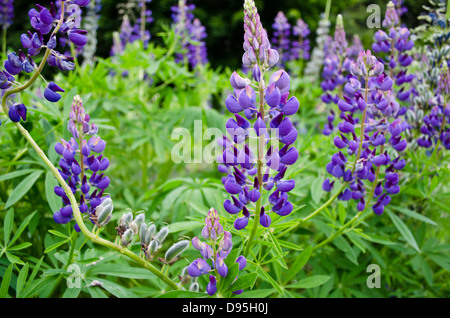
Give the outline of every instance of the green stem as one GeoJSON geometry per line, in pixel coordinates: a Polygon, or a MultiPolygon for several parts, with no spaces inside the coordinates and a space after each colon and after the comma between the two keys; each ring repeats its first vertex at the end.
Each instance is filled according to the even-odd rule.
{"type": "MultiPolygon", "coordinates": [[[[250,251],[254,240],[256,236],[257,229],[260,222],[260,214],[262,206],[263,188],[263,177],[262,172],[264,156],[265,134],[260,134],[258,141],[258,151],[257,170],[257,174],[259,185],[260,197],[256,204],[254,221],[252,229],[244,251],[244,256],[247,257],[250,251]]],[[[259,110],[262,119],[264,120],[265,116],[264,101],[264,90],[265,86],[264,77],[264,71],[262,71],[261,78],[259,85],[259,101],[260,105],[259,110]]]]}
{"type": "Polygon", "coordinates": [[[71,247],[69,251],[69,254],[65,268],[65,271],[71,265],[73,261],[73,257],[75,249],[76,242],[78,237],[78,232],[74,231],[72,232],[74,233],[71,239],[71,247]]]}

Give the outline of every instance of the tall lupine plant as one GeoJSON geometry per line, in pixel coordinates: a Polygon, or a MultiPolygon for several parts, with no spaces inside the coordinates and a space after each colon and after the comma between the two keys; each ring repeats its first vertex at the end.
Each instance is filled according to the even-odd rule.
{"type": "MultiPolygon", "coordinates": [[[[371,46],[374,53],[386,53],[387,57],[385,61],[386,68],[389,68],[389,75],[394,81],[397,87],[396,96],[399,101],[409,104],[411,100],[411,94],[412,88],[407,85],[412,82],[415,77],[413,74],[408,74],[408,66],[412,64],[413,58],[407,53],[414,48],[414,43],[410,38],[410,31],[404,27],[400,27],[400,20],[394,4],[391,0],[387,6],[385,17],[382,23],[387,32],[380,30],[375,33],[374,39],[375,43],[371,46]]],[[[408,107],[402,107],[401,111],[397,114],[400,116],[406,113],[408,107]]]]}
{"type": "Polygon", "coordinates": [[[192,12],[195,8],[195,4],[190,4],[185,0],[179,0],[177,6],[172,6],[171,11],[172,11],[173,27],[175,32],[179,38],[182,52],[177,52],[175,55],[175,60],[179,63],[184,63],[194,69],[198,65],[202,65],[208,63],[206,45],[204,41],[207,35],[205,27],[201,23],[199,19],[195,18],[192,12]]]}
{"type": "MultiPolygon", "coordinates": [[[[0,73],[0,86],[4,91],[2,99],[2,111],[9,116],[11,122],[16,126],[57,180],[61,186],[55,188],[55,193],[61,196],[65,207],[55,213],[54,218],[57,223],[67,223],[74,219],[76,223],[71,239],[71,246],[68,256],[68,265],[74,261],[75,242],[79,230],[88,239],[95,243],[119,252],[151,272],[172,289],[178,290],[180,286],[170,279],[163,270],[150,263],[149,259],[141,257],[130,250],[127,247],[139,233],[138,223],[143,223],[145,218],[138,215],[134,219],[127,216],[119,225],[124,231],[119,245],[99,237],[100,231],[111,219],[113,207],[111,198],[102,192],[109,184],[109,179],[101,173],[109,164],[108,160],[100,155],[106,144],[96,135],[98,128],[90,123],[90,118],[85,112],[80,98],[76,97],[72,106],[68,128],[72,136],[71,141],[63,141],[55,146],[55,151],[61,155],[60,169],[56,168],[26,129],[19,123],[27,119],[27,108],[23,103],[11,103],[12,95],[16,96],[28,88],[39,78],[46,64],[57,67],[63,71],[74,70],[73,57],[62,54],[56,50],[57,36],[67,34],[68,39],[77,46],[84,46],[87,41],[86,31],[73,28],[73,18],[67,11],[68,5],[73,4],[86,7],[90,0],[75,0],[73,1],[61,1],[61,9],[58,15],[53,2],[49,9],[40,5],[29,11],[30,22],[35,31],[22,34],[21,41],[24,48],[28,50],[28,55],[20,49],[19,54],[10,53],[4,64],[5,70],[0,73]],[[19,84],[14,77],[23,71],[33,75],[25,84],[19,84]],[[31,58],[37,56],[43,49],[44,54],[38,67],[31,58]],[[86,217],[86,222],[93,224],[92,231],[86,226],[82,211],[86,217]],[[88,179],[87,171],[90,175],[88,179]]],[[[188,246],[185,242],[174,246],[167,251],[165,258],[160,260],[167,266],[178,260],[179,254],[188,246]]],[[[62,89],[51,81],[45,88],[44,97],[51,102],[60,101],[62,89]]],[[[153,239],[162,243],[162,236],[166,237],[168,233],[167,228],[160,235],[148,236],[150,243],[153,239]]]]}
{"type": "MultiPolygon", "coordinates": [[[[400,119],[395,119],[400,107],[392,91],[393,80],[384,73],[384,67],[369,50],[360,52],[358,59],[350,68],[352,75],[363,79],[365,86],[361,87],[360,81],[350,81],[346,84],[344,98],[337,103],[343,114],[342,121],[338,126],[341,135],[334,137],[334,144],[339,150],[332,158],[326,168],[328,173],[337,179],[342,179],[342,186],[336,194],[339,200],[348,201],[354,199],[357,203],[357,209],[360,211],[356,218],[371,204],[372,199],[376,197],[376,203],[372,205],[372,209],[375,214],[382,214],[385,206],[391,202],[391,195],[396,194],[400,191],[398,170],[402,169],[405,165],[405,160],[400,157],[399,153],[407,147],[407,141],[401,137],[401,133],[408,128],[408,124],[400,119]],[[356,131],[359,127],[359,137],[356,131]]],[[[323,190],[331,191],[335,182],[327,178],[323,184],[323,190]]]]}
{"type": "Polygon", "coordinates": [[[292,59],[291,52],[291,43],[290,39],[291,33],[291,26],[288,21],[286,17],[282,11],[279,11],[272,26],[274,30],[272,40],[273,47],[277,50],[280,56],[280,60],[283,65],[288,61],[292,59]]]}
{"type": "MultiPolygon", "coordinates": [[[[352,81],[357,81],[359,80],[350,74],[350,65],[354,60],[351,55],[352,51],[348,47],[348,43],[346,39],[346,34],[344,28],[343,19],[341,15],[337,15],[336,27],[333,41],[331,44],[323,63],[324,67],[322,73],[323,80],[321,86],[324,92],[321,97],[322,101],[327,104],[336,103],[343,97],[343,92],[344,84],[352,78],[352,81]]],[[[322,132],[325,135],[330,135],[334,128],[335,111],[330,108],[330,113],[327,118],[328,122],[326,123],[322,132]]]]}
{"type": "Polygon", "coordinates": [[[6,52],[7,30],[12,23],[14,18],[14,0],[1,0],[0,3],[0,24],[2,28],[2,50],[3,56],[6,52]]]}
{"type": "Polygon", "coordinates": [[[269,227],[271,223],[270,213],[286,216],[292,212],[293,206],[288,200],[288,194],[295,186],[295,180],[283,180],[287,168],[296,162],[299,154],[296,148],[291,146],[297,138],[297,132],[288,116],[295,114],[300,106],[297,97],[289,97],[290,77],[283,69],[273,72],[267,85],[264,79],[271,67],[277,64],[279,57],[278,51],[272,49],[265,30],[262,26],[258,12],[253,0],[246,0],[244,4],[244,54],[242,59],[244,66],[254,70],[252,79],[244,78],[233,72],[230,81],[235,93],[228,96],[225,102],[227,109],[236,116],[228,120],[226,127],[230,138],[224,137],[223,144],[225,149],[219,161],[223,163],[221,171],[229,171],[222,181],[227,192],[232,196],[224,202],[224,207],[227,212],[237,216],[234,225],[237,230],[245,229],[251,220],[253,221],[244,253],[244,257],[249,254],[259,225],[269,227]],[[250,139],[256,141],[256,156],[254,156],[249,143],[250,139]],[[264,201],[266,191],[272,193],[264,201]],[[277,142],[285,145],[279,149],[277,142]],[[238,114],[243,113],[244,117],[238,114]]]}
{"type": "Polygon", "coordinates": [[[291,42],[292,48],[291,53],[292,51],[292,58],[295,60],[309,60],[310,56],[310,40],[307,38],[310,33],[309,27],[302,19],[298,19],[296,25],[293,26],[292,31],[293,36],[297,38],[291,42]]]}

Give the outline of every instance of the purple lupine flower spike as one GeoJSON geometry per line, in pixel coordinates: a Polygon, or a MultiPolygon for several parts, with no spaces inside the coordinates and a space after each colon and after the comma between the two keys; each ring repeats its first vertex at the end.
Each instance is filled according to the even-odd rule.
{"type": "MultiPolygon", "coordinates": [[[[228,267],[226,263],[226,260],[233,247],[232,236],[230,232],[224,230],[220,222],[220,218],[217,211],[212,207],[208,212],[205,221],[205,225],[201,231],[202,237],[208,241],[208,243],[202,242],[200,238],[196,237],[192,239],[192,246],[199,251],[203,258],[199,258],[193,261],[188,267],[188,272],[191,277],[197,277],[203,275],[209,275],[209,282],[206,288],[207,293],[211,296],[215,295],[218,292],[216,283],[219,277],[224,278],[228,276],[228,267]]],[[[242,256],[240,256],[234,261],[239,264],[239,271],[243,270],[246,265],[246,259],[242,256]]]]}
{"type": "MultiPolygon", "coordinates": [[[[59,171],[64,180],[68,183],[74,194],[80,191],[80,211],[83,213],[89,212],[89,218],[94,224],[98,217],[96,208],[101,205],[104,200],[110,197],[102,195],[110,183],[109,177],[105,176],[104,172],[109,166],[109,160],[101,154],[105,148],[105,142],[98,137],[94,136],[98,131],[98,127],[94,124],[90,123],[90,116],[86,114],[80,96],[75,96],[69,117],[68,129],[73,137],[68,141],[63,140],[55,145],[55,151],[62,156],[59,162],[60,167],[59,171]]],[[[54,212],[54,218],[55,222],[65,224],[72,220],[71,208],[71,204],[67,196],[60,187],[55,187],[55,193],[62,198],[64,206],[61,210],[54,212]]]]}
{"type": "Polygon", "coordinates": [[[309,60],[310,56],[310,40],[307,38],[310,33],[309,27],[302,19],[298,19],[296,25],[293,26],[292,31],[293,36],[297,37],[297,39],[291,42],[292,50],[291,48],[292,58],[296,60],[309,60]]]}
{"type": "Polygon", "coordinates": [[[291,52],[291,44],[290,40],[291,32],[291,26],[288,21],[286,17],[282,11],[279,11],[272,26],[274,30],[273,34],[272,41],[274,47],[278,52],[280,56],[280,59],[283,64],[292,59],[291,52]]]}
{"type": "MultiPolygon", "coordinates": [[[[390,195],[396,194],[400,191],[398,171],[404,167],[404,160],[397,155],[406,148],[406,140],[401,138],[401,133],[408,129],[408,123],[396,117],[401,110],[392,91],[393,82],[384,72],[383,64],[376,59],[369,51],[361,51],[356,61],[351,64],[350,69],[353,76],[363,77],[364,83],[364,88],[351,89],[351,94],[344,95],[344,100],[340,100],[338,104],[342,111],[341,122],[338,126],[341,135],[335,137],[334,143],[340,151],[333,155],[330,162],[326,167],[328,173],[344,182],[344,188],[338,196],[339,200],[354,200],[358,202],[357,209],[362,212],[369,205],[372,198],[377,198],[376,202],[372,207],[374,214],[382,214],[385,206],[390,203],[390,195]],[[357,122],[360,127],[359,137],[354,128],[357,122]],[[366,189],[367,183],[371,184],[369,193],[366,189]],[[393,152],[387,152],[386,147],[391,147],[393,152]],[[356,116],[362,112],[361,119],[356,116]],[[394,153],[396,157],[389,155],[394,153]],[[384,173],[384,179],[380,176],[384,173]]],[[[326,191],[331,191],[335,180],[325,179],[322,188],[326,191]]]]}
{"type": "MultiPolygon", "coordinates": [[[[229,119],[226,126],[229,137],[224,136],[220,143],[223,147],[223,155],[219,157],[219,170],[227,174],[222,180],[225,189],[232,197],[224,201],[224,209],[229,213],[235,215],[234,227],[238,230],[246,229],[252,217],[256,219],[252,226],[270,227],[271,222],[270,213],[286,216],[292,212],[293,206],[288,200],[288,194],[295,186],[295,180],[285,180],[286,170],[297,161],[299,155],[297,150],[293,145],[299,135],[290,117],[299,110],[299,102],[297,98],[289,95],[290,85],[290,78],[287,72],[281,69],[273,72],[266,84],[264,76],[278,61],[280,57],[278,51],[272,48],[265,30],[262,26],[258,12],[252,0],[246,0],[244,4],[244,53],[242,59],[244,66],[254,70],[251,78],[245,78],[234,72],[229,81],[234,90],[233,94],[229,95],[225,102],[227,108],[236,118],[229,119]],[[267,203],[263,201],[263,191],[272,192],[267,203]],[[256,140],[259,147],[251,143],[256,140]]],[[[277,17],[277,28],[285,30],[287,27],[284,15],[280,13],[277,17]]],[[[308,34],[303,29],[303,37],[308,34]]],[[[278,40],[277,45],[283,44],[278,40]]]]}

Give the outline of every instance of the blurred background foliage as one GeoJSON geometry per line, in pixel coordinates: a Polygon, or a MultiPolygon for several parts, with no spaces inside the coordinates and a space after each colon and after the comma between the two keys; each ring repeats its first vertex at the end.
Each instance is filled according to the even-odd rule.
{"type": "MultiPolygon", "coordinates": [[[[196,0],[190,2],[195,4],[196,8],[193,13],[202,23],[206,28],[208,36],[205,40],[208,50],[208,58],[213,67],[224,65],[234,68],[240,67],[240,62],[242,47],[243,29],[242,25],[243,11],[241,1],[231,0],[196,0]]],[[[318,25],[320,14],[325,11],[326,0],[313,0],[309,1],[295,0],[272,1],[256,0],[263,25],[272,35],[272,23],[278,11],[283,11],[292,25],[300,17],[309,25],[311,31],[310,40],[314,44],[315,31],[318,25]]],[[[371,43],[373,31],[366,26],[366,19],[370,14],[365,11],[370,4],[379,4],[383,17],[387,0],[333,0],[330,13],[330,19],[333,31],[337,13],[343,14],[346,29],[358,34],[367,48],[371,43]]],[[[121,19],[118,12],[118,6],[127,1],[107,0],[102,0],[101,18],[99,22],[97,55],[101,57],[109,56],[112,40],[112,32],[120,29],[121,19]]],[[[161,25],[171,25],[171,7],[177,4],[178,0],[154,0],[147,6],[153,13],[154,21],[148,27],[154,42],[161,44],[161,39],[156,36],[161,30],[161,25]]],[[[19,40],[25,26],[29,25],[26,14],[17,14],[14,22],[8,31],[8,44],[12,47],[19,47],[19,40]]],[[[422,11],[422,5],[426,4],[426,0],[405,0],[404,4],[409,10],[402,18],[402,22],[409,27],[417,26],[418,22],[416,18],[422,11]]],[[[27,0],[15,0],[16,11],[28,12],[33,3],[27,0]]],[[[52,1],[46,0],[39,2],[44,4],[52,1]]]]}

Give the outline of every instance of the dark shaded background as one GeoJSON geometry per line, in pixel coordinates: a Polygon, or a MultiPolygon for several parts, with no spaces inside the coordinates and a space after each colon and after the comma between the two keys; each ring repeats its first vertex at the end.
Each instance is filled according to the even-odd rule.
{"type": "MultiPolygon", "coordinates": [[[[194,0],[193,2],[196,6],[194,13],[206,27],[208,34],[206,41],[209,59],[213,67],[225,65],[235,68],[240,67],[241,63],[243,31],[242,23],[243,15],[243,0],[194,0]]],[[[313,44],[316,30],[320,15],[325,9],[326,0],[256,0],[263,25],[271,35],[273,20],[279,10],[283,11],[293,25],[299,16],[308,23],[312,31],[310,37],[313,44]]],[[[347,34],[357,33],[361,36],[366,48],[370,47],[374,30],[366,28],[366,20],[370,13],[366,13],[367,6],[371,4],[380,4],[383,19],[387,0],[382,0],[333,0],[330,15],[333,33],[335,17],[340,12],[343,16],[347,34]]],[[[112,43],[112,32],[119,29],[121,22],[118,12],[117,5],[127,1],[102,0],[101,18],[99,24],[98,37],[99,43],[97,51],[97,56],[108,57],[112,43]]],[[[39,0],[15,0],[15,20],[8,32],[8,45],[16,50],[20,48],[19,38],[21,33],[30,28],[27,11],[32,8],[33,3],[47,4],[51,1],[39,0]]],[[[148,6],[153,12],[154,22],[148,26],[152,36],[152,41],[159,42],[158,32],[162,31],[161,24],[171,24],[171,14],[170,7],[177,4],[178,0],[154,0],[148,6]]],[[[409,27],[417,25],[417,17],[428,0],[405,0],[405,5],[410,10],[401,20],[409,27]]]]}

